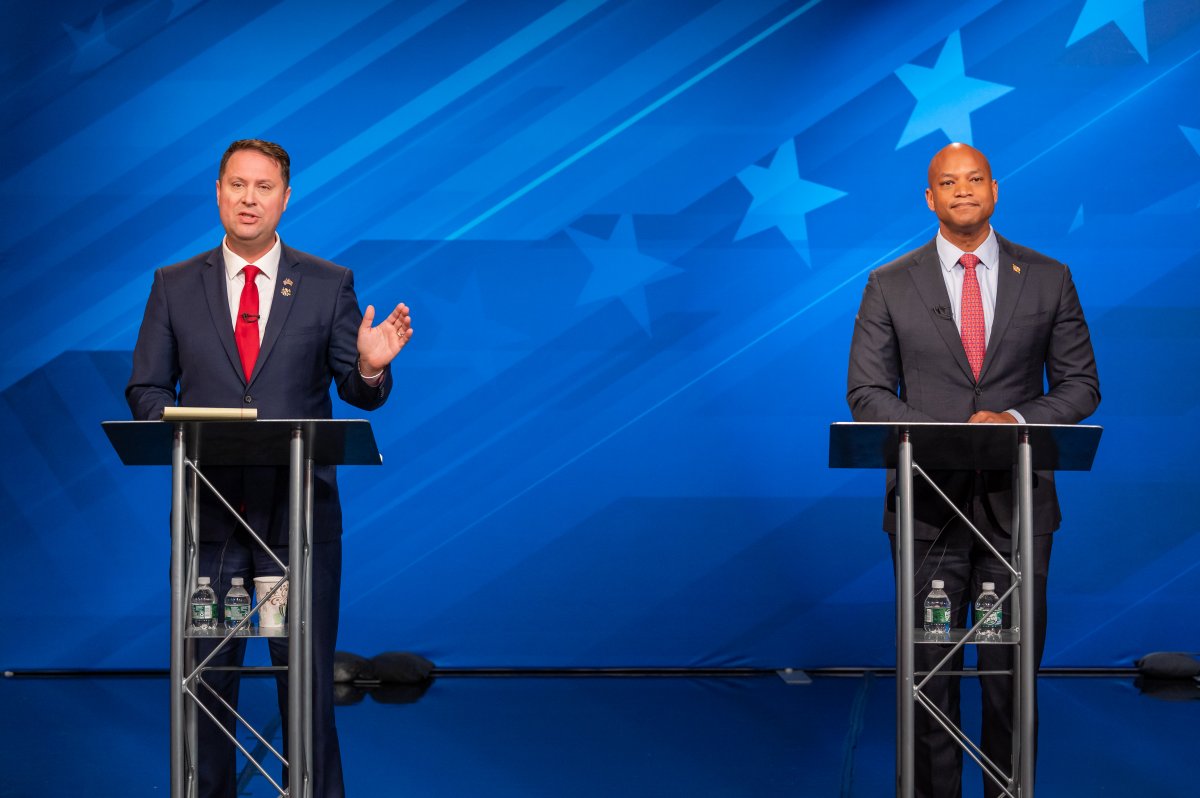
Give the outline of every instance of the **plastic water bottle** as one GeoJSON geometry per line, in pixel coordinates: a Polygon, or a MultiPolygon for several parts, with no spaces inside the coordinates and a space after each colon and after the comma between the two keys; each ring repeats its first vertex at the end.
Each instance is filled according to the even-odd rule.
{"type": "Polygon", "coordinates": [[[974,618],[975,625],[982,625],[976,635],[976,640],[996,640],[1000,638],[1000,632],[1002,628],[1002,610],[999,604],[999,598],[995,591],[995,585],[991,582],[983,582],[982,591],[975,601],[974,618]],[[990,617],[985,619],[986,614],[995,607],[995,611],[990,617]]]}
{"type": "Polygon", "coordinates": [[[210,585],[210,577],[198,577],[198,586],[191,598],[192,629],[210,629],[216,627],[217,619],[215,594],[210,585]]]}
{"type": "Polygon", "coordinates": [[[950,623],[951,603],[944,589],[944,581],[934,579],[932,583],[932,589],[926,598],[924,604],[924,629],[926,633],[941,636],[948,636],[950,629],[950,623]]]}
{"type": "Polygon", "coordinates": [[[232,586],[226,595],[224,602],[224,612],[225,624],[228,629],[234,629],[250,612],[250,597],[244,586],[244,579],[240,577],[233,577],[231,581],[232,586]]]}

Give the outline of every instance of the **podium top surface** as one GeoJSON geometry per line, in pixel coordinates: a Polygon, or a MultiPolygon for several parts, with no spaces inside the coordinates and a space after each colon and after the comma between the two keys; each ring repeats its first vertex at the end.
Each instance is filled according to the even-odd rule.
{"type": "Polygon", "coordinates": [[[1042,470],[1086,471],[1091,469],[1103,428],[1093,425],[985,424],[955,423],[897,423],[837,422],[830,425],[829,467],[834,468],[895,468],[898,462],[901,434],[906,432],[913,448],[913,460],[924,469],[945,470],[977,469],[982,470],[1011,470],[1017,462],[1018,446],[1024,433],[1028,433],[1034,469],[1042,470]]]}
{"type": "Polygon", "coordinates": [[[101,424],[124,465],[171,465],[174,433],[177,428],[183,429],[186,456],[206,466],[287,466],[290,461],[290,446],[293,430],[299,430],[304,441],[304,454],[318,465],[379,465],[382,461],[369,421],[363,420],[298,419],[294,420],[221,421],[106,421],[101,424]]]}

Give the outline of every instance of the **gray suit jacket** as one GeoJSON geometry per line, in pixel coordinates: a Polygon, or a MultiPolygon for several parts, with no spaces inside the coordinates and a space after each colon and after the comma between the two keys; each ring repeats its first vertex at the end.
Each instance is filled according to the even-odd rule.
{"type": "MultiPolygon", "coordinates": [[[[997,236],[1001,257],[993,325],[978,384],[974,380],[953,317],[934,241],[871,272],[856,319],[850,354],[847,399],[855,421],[907,421],[965,422],[975,411],[1018,411],[1028,423],[1075,424],[1093,413],[1100,400],[1098,375],[1087,324],[1067,266],[997,236]]],[[[932,540],[952,516],[921,479],[914,482],[915,537],[932,540]]],[[[1038,472],[1034,492],[1034,534],[1047,534],[1057,529],[1061,519],[1052,473],[1038,472]]],[[[1007,472],[985,474],[987,497],[998,526],[1005,531],[1011,525],[1011,478],[1007,472]]],[[[966,502],[974,485],[974,474],[941,471],[934,478],[955,502],[966,502]]],[[[890,472],[883,528],[895,532],[895,479],[890,472]]]]}

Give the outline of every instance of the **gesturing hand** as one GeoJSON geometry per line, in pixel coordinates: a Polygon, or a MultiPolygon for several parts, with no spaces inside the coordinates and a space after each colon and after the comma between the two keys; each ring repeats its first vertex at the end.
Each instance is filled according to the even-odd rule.
{"type": "Polygon", "coordinates": [[[373,326],[375,311],[373,305],[368,305],[358,332],[357,341],[360,373],[370,376],[381,372],[405,346],[413,335],[408,307],[401,302],[378,326],[373,326]]]}

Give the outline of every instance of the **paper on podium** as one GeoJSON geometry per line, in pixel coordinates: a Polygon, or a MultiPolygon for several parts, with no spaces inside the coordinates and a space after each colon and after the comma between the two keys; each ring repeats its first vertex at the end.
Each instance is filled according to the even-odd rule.
{"type": "Polygon", "coordinates": [[[163,408],[161,421],[239,421],[243,420],[252,421],[257,420],[257,408],[226,408],[169,406],[163,408]]]}

